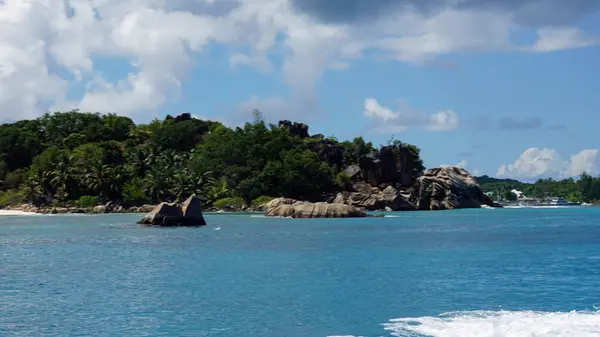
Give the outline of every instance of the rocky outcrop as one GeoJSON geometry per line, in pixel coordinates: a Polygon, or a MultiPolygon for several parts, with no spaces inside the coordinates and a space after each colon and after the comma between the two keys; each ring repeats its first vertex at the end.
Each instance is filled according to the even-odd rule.
{"type": "Polygon", "coordinates": [[[364,211],[356,207],[344,204],[319,202],[315,203],[296,201],[292,203],[286,203],[292,199],[289,199],[273,208],[267,209],[265,215],[275,217],[308,218],[360,218],[369,216],[364,211]]]}
{"type": "Polygon", "coordinates": [[[202,213],[202,207],[200,199],[194,195],[189,198],[180,205],[183,217],[181,221],[181,226],[206,226],[206,223],[202,213]]]}
{"type": "Polygon", "coordinates": [[[141,219],[138,223],[146,225],[167,227],[188,226],[192,227],[205,226],[206,224],[202,214],[200,199],[193,195],[180,205],[175,203],[161,203],[156,208],[141,219]]]}
{"type": "Polygon", "coordinates": [[[377,186],[384,188],[387,186],[393,186],[397,188],[412,186],[414,179],[414,172],[419,169],[416,165],[413,154],[410,149],[401,145],[396,146],[385,146],[377,153],[372,153],[362,157],[358,160],[361,173],[361,179],[373,186],[377,186]]]}
{"type": "Polygon", "coordinates": [[[336,170],[341,170],[343,165],[344,157],[344,152],[345,150],[343,146],[331,140],[327,139],[322,140],[310,142],[306,144],[308,148],[312,151],[317,154],[320,159],[328,164],[328,165],[336,167],[336,170]]]}
{"type": "Polygon", "coordinates": [[[306,138],[310,137],[308,132],[309,128],[308,125],[304,124],[305,123],[292,122],[288,120],[284,120],[279,122],[279,127],[282,128],[288,129],[292,135],[302,138],[306,138]]]}
{"type": "Polygon", "coordinates": [[[416,181],[413,187],[410,201],[416,205],[417,209],[422,210],[444,210],[464,208],[479,208],[483,205],[494,207],[493,201],[483,193],[474,177],[469,174],[466,170],[456,167],[443,167],[428,170],[420,177],[416,181]]]}
{"type": "Polygon", "coordinates": [[[190,113],[182,113],[182,114],[175,117],[168,115],[166,116],[165,120],[173,120],[175,123],[180,122],[192,120],[192,117],[190,113]]]}
{"type": "Polygon", "coordinates": [[[416,209],[415,205],[413,204],[400,194],[400,192],[391,186],[386,187],[383,191],[367,184],[355,184],[355,189],[357,185],[360,190],[359,192],[342,192],[338,194],[334,200],[334,203],[341,203],[365,209],[371,211],[385,210],[396,211],[407,211],[416,209]]]}

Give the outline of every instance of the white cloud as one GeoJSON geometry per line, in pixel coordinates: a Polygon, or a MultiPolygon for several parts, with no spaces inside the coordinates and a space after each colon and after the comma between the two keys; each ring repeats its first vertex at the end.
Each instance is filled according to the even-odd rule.
{"type": "Polygon", "coordinates": [[[497,172],[497,176],[500,177],[531,180],[544,177],[561,178],[574,177],[579,176],[583,171],[593,174],[598,173],[598,149],[588,149],[571,156],[570,160],[564,160],[556,150],[547,148],[542,149],[536,148],[529,148],[512,164],[502,165],[497,172]]]}
{"type": "Polygon", "coordinates": [[[424,130],[432,132],[451,131],[457,129],[459,125],[459,117],[453,110],[443,110],[430,114],[423,113],[412,108],[404,102],[400,101],[398,110],[394,111],[387,107],[380,105],[375,98],[367,98],[364,103],[364,115],[372,119],[378,132],[390,133],[407,131],[410,128],[420,128],[424,130]]]}
{"type": "Polygon", "coordinates": [[[453,165],[449,165],[445,164],[439,166],[441,167],[457,167],[461,168],[466,169],[468,165],[468,162],[466,160],[462,160],[457,163],[453,165]]]}
{"type": "Polygon", "coordinates": [[[533,51],[540,52],[547,52],[593,46],[600,43],[600,36],[593,37],[587,35],[582,31],[573,27],[562,27],[560,28],[546,28],[538,30],[538,38],[533,47],[533,51]]]}
{"type": "MultiPolygon", "coordinates": [[[[533,51],[544,52],[593,45],[600,42],[572,25],[550,28],[541,23],[526,27],[522,24],[523,15],[510,12],[509,8],[442,6],[440,10],[427,13],[402,9],[373,20],[349,23],[326,23],[296,9],[289,0],[69,0],[2,0],[0,4],[0,112],[0,117],[34,117],[54,107],[121,113],[135,116],[155,112],[167,102],[177,99],[188,74],[194,65],[195,55],[204,51],[212,44],[226,45],[230,54],[225,56],[233,67],[250,66],[269,72],[279,65],[282,78],[289,87],[290,98],[256,98],[253,103],[282,107],[276,113],[305,117],[302,107],[311,107],[311,111],[319,112],[315,84],[328,70],[343,70],[351,67],[351,62],[368,54],[384,55],[398,61],[425,64],[442,55],[456,52],[517,51],[533,51]],[[539,40],[532,46],[516,47],[510,39],[514,34],[529,29],[538,30],[539,40]],[[110,69],[98,68],[111,60],[130,63],[132,68],[116,80],[110,69]],[[70,101],[65,100],[69,91],[75,85],[84,87],[86,92],[70,101]],[[283,57],[282,62],[271,62],[273,54],[283,57]],[[300,108],[288,108],[293,104],[300,108]]],[[[393,129],[400,130],[415,126],[430,131],[454,130],[458,125],[458,116],[452,111],[441,111],[428,115],[407,113],[401,110],[402,118],[389,116],[399,112],[387,111],[393,129]]],[[[528,12],[537,13],[534,3],[526,8],[528,12]]]]}

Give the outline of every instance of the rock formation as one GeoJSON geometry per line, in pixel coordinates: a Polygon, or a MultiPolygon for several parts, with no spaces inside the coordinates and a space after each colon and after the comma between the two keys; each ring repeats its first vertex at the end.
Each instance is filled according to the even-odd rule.
{"type": "Polygon", "coordinates": [[[415,205],[409,201],[397,190],[391,186],[386,187],[383,191],[377,188],[364,183],[362,184],[355,184],[354,187],[361,190],[357,192],[343,192],[339,193],[334,200],[334,203],[341,203],[365,209],[370,211],[374,211],[388,209],[392,211],[407,211],[416,209],[415,205]]]}
{"type": "Polygon", "coordinates": [[[336,167],[337,170],[341,170],[343,166],[344,156],[344,152],[345,150],[343,146],[339,144],[328,139],[322,139],[322,140],[310,142],[306,144],[309,149],[318,155],[320,159],[328,164],[328,165],[336,167]]]}
{"type": "Polygon", "coordinates": [[[413,186],[410,201],[416,205],[417,209],[422,210],[445,210],[463,208],[480,208],[483,204],[494,208],[494,202],[480,189],[476,180],[466,170],[456,167],[444,167],[427,170],[424,175],[418,178],[413,186]]]}
{"type": "Polygon", "coordinates": [[[164,202],[155,207],[154,210],[149,213],[137,223],[146,225],[168,227],[188,226],[190,227],[205,226],[206,224],[202,214],[200,199],[193,195],[180,205],[175,203],[166,203],[164,202]]]}
{"type": "Polygon", "coordinates": [[[379,153],[372,153],[362,157],[359,160],[359,164],[361,179],[373,186],[379,186],[383,188],[388,185],[398,188],[411,186],[414,182],[414,171],[420,169],[414,165],[413,155],[408,147],[401,146],[386,146],[382,147],[379,153]]]}
{"type": "Polygon", "coordinates": [[[302,138],[306,138],[310,137],[308,132],[309,128],[308,125],[304,124],[305,123],[292,122],[288,120],[284,120],[279,122],[279,127],[288,129],[292,135],[302,138]]]}
{"type": "Polygon", "coordinates": [[[346,218],[367,217],[368,215],[363,211],[356,207],[344,204],[319,202],[320,203],[314,203],[298,201],[292,199],[282,198],[278,198],[265,205],[266,211],[265,216],[289,217],[294,218],[346,218]]]}

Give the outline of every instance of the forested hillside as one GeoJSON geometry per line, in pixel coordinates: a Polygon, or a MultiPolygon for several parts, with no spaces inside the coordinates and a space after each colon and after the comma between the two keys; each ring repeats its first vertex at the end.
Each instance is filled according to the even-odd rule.
{"type": "Polygon", "coordinates": [[[540,179],[533,183],[524,183],[516,180],[508,179],[499,179],[486,176],[482,176],[476,178],[483,190],[487,192],[493,192],[494,196],[498,195],[502,198],[506,199],[510,199],[515,197],[510,195],[510,191],[514,189],[521,191],[529,197],[561,196],[575,202],[591,202],[600,200],[600,177],[593,177],[587,173],[583,173],[577,181],[572,178],[562,180],[546,179],[540,179]]]}
{"type": "MultiPolygon", "coordinates": [[[[247,123],[244,127],[232,129],[217,122],[198,120],[187,114],[154,121],[146,125],[136,125],[131,119],[112,114],[104,115],[73,111],[49,114],[34,120],[26,120],[0,126],[0,153],[1,205],[22,203],[45,204],[72,204],[85,206],[113,201],[130,205],[180,200],[194,193],[202,197],[206,206],[246,205],[280,196],[309,200],[321,200],[344,188],[349,179],[343,171],[345,167],[357,163],[362,156],[379,150],[361,138],[343,142],[320,135],[309,136],[307,125],[284,121],[277,125],[267,125],[258,118],[254,123],[247,123]]],[[[411,158],[415,178],[424,170],[419,154],[419,149],[412,145],[395,142],[396,146],[406,148],[411,158]]]]}

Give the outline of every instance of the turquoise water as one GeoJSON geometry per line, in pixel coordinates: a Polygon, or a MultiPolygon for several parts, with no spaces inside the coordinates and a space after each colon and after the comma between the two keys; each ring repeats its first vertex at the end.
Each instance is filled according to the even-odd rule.
{"type": "Polygon", "coordinates": [[[137,216],[125,215],[86,216],[33,216],[0,218],[0,336],[383,336],[600,336],[600,316],[594,309],[600,302],[600,209],[521,209],[402,213],[387,218],[323,220],[270,219],[248,215],[206,215],[209,227],[194,229],[161,229],[136,227],[137,216]]]}

